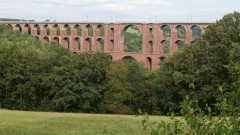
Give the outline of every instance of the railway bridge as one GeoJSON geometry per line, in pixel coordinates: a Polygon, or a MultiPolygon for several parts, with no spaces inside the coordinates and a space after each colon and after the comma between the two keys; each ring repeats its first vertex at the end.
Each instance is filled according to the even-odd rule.
{"type": "Polygon", "coordinates": [[[24,22],[18,21],[16,22],[0,22],[0,23],[8,25],[14,30],[17,30],[23,33],[27,33],[33,36],[46,43],[50,42],[54,42],[66,48],[75,53],[80,53],[86,51],[103,51],[111,55],[113,61],[125,58],[132,57],[138,61],[142,62],[147,68],[151,69],[155,69],[159,67],[159,63],[165,58],[169,55],[173,54],[176,50],[184,44],[188,44],[192,42],[202,34],[204,30],[208,25],[208,23],[142,23],[122,23],[80,22],[24,22]],[[133,26],[139,30],[141,34],[142,40],[142,47],[141,51],[137,52],[124,52],[124,35],[127,29],[132,26],[133,26]]]}

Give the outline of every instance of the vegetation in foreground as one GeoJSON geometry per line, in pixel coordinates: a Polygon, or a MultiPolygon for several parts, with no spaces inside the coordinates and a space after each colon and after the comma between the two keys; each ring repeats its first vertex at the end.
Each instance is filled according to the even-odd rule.
{"type": "MultiPolygon", "coordinates": [[[[150,131],[144,132],[141,125],[141,117],[135,117],[132,115],[118,115],[96,114],[92,114],[70,113],[58,113],[38,112],[16,111],[4,110],[0,110],[0,134],[3,135],[96,135],[112,133],[116,135],[142,135],[149,134],[150,131]]],[[[168,121],[170,117],[154,116],[149,120],[152,121],[161,120],[168,121]]]]}

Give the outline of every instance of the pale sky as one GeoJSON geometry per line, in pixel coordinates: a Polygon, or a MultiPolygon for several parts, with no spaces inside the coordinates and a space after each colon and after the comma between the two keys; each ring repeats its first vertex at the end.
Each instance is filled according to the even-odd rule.
{"type": "Polygon", "coordinates": [[[59,21],[69,21],[74,22],[78,21],[101,22],[214,22],[219,19],[224,15],[236,11],[240,11],[240,0],[0,0],[0,18],[33,19],[37,21],[43,21],[47,19],[59,21]]]}

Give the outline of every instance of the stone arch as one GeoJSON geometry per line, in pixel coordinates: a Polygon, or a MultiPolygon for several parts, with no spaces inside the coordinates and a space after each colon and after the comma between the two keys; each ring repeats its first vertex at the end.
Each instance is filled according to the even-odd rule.
{"type": "Polygon", "coordinates": [[[176,26],[177,34],[177,38],[186,38],[186,28],[182,25],[178,25],[176,26]]]}
{"type": "Polygon", "coordinates": [[[61,29],[59,25],[58,24],[54,24],[53,27],[54,32],[55,30],[55,35],[58,35],[58,37],[61,33],[61,29]]]}
{"type": "Polygon", "coordinates": [[[138,26],[133,24],[132,26],[132,24],[130,25],[125,26],[121,32],[120,37],[120,43],[122,43],[123,47],[123,51],[126,52],[134,52],[141,53],[142,51],[143,46],[142,43],[142,35],[141,30],[138,26]]]}
{"type": "Polygon", "coordinates": [[[41,34],[41,30],[39,25],[37,24],[34,25],[34,29],[35,29],[37,33],[35,34],[40,35],[41,34]]]}
{"type": "Polygon", "coordinates": [[[75,24],[73,28],[76,32],[77,36],[82,36],[82,29],[80,25],[78,24],[76,24],[76,26],[75,24]]]}
{"type": "Polygon", "coordinates": [[[43,40],[45,43],[49,43],[49,37],[44,37],[43,40]]]}
{"type": "Polygon", "coordinates": [[[38,36],[34,36],[37,37],[35,38],[39,40],[39,37],[38,36]]]}
{"type": "Polygon", "coordinates": [[[197,41],[193,40],[189,43],[192,44],[193,44],[197,41]]]}
{"type": "Polygon", "coordinates": [[[202,34],[202,30],[200,26],[196,25],[192,25],[194,26],[191,26],[192,34],[192,38],[195,39],[200,38],[202,34]]]}
{"type": "Polygon", "coordinates": [[[96,47],[98,51],[104,51],[104,40],[102,38],[98,38],[97,41],[97,46],[96,47]]]}
{"type": "Polygon", "coordinates": [[[152,58],[151,57],[147,57],[146,60],[146,67],[151,70],[152,70],[152,58]]]}
{"type": "Polygon", "coordinates": [[[114,51],[114,40],[110,40],[109,49],[109,51],[114,51]]]}
{"type": "Polygon", "coordinates": [[[163,61],[166,57],[165,56],[162,56],[158,58],[160,59],[158,60],[163,61]]]}
{"type": "Polygon", "coordinates": [[[51,32],[50,26],[49,28],[48,24],[45,24],[43,27],[43,28],[45,31],[44,35],[45,34],[46,35],[50,35],[51,34],[50,30],[51,32]]]}
{"type": "Polygon", "coordinates": [[[88,24],[84,27],[86,27],[88,36],[93,36],[93,28],[91,24],[88,24]]]}
{"type": "Polygon", "coordinates": [[[59,44],[59,37],[54,37],[52,41],[52,42],[56,42],[54,43],[59,44]]]}
{"type": "Polygon", "coordinates": [[[70,49],[70,39],[68,37],[64,37],[66,38],[63,38],[63,46],[66,48],[70,49]]]}
{"type": "Polygon", "coordinates": [[[152,54],[153,52],[153,41],[149,41],[148,44],[147,48],[148,52],[148,53],[152,54]]]}
{"type": "Polygon", "coordinates": [[[153,37],[153,32],[154,28],[153,30],[153,24],[151,23],[150,22],[149,26],[148,30],[149,29],[150,36],[153,37]]]}
{"type": "MultiPolygon", "coordinates": [[[[170,48],[170,44],[169,40],[162,40],[161,43],[163,49],[162,53],[163,51],[163,54],[167,54],[165,55],[169,54],[170,48]]],[[[161,47],[160,46],[160,48],[161,48],[161,47]]]]}
{"type": "Polygon", "coordinates": [[[122,60],[126,62],[130,63],[137,60],[136,59],[136,58],[132,56],[127,55],[127,56],[122,57],[122,60]]]}
{"type": "Polygon", "coordinates": [[[65,24],[64,23],[63,28],[66,32],[66,35],[69,36],[71,35],[71,28],[69,24],[65,24]]]}
{"type": "Polygon", "coordinates": [[[165,56],[161,56],[160,58],[159,56],[159,60],[158,64],[160,67],[160,63],[164,61],[166,57],[165,56]]]}
{"type": "Polygon", "coordinates": [[[110,36],[114,36],[114,28],[110,28],[110,36]]]}
{"type": "Polygon", "coordinates": [[[22,32],[22,28],[20,24],[17,24],[15,25],[16,29],[17,30],[21,32],[22,32]]]}
{"type": "Polygon", "coordinates": [[[105,27],[101,24],[99,24],[98,26],[97,24],[98,36],[103,37],[105,33],[104,28],[105,27]]]}
{"type": "Polygon", "coordinates": [[[74,46],[74,50],[80,50],[81,48],[81,41],[79,37],[75,37],[73,41],[74,41],[73,46],[74,46]]]}
{"type": "Polygon", "coordinates": [[[11,24],[7,24],[7,26],[13,30],[13,26],[11,24]]]}
{"type": "Polygon", "coordinates": [[[171,26],[166,25],[163,25],[162,24],[161,29],[163,33],[163,37],[166,38],[170,38],[171,37],[171,33],[172,31],[170,27],[171,26]]]}
{"type": "Polygon", "coordinates": [[[184,46],[184,41],[180,40],[178,40],[174,43],[176,44],[178,48],[183,48],[184,46]]]}
{"type": "Polygon", "coordinates": [[[27,32],[30,36],[31,34],[31,28],[29,24],[25,24],[24,27],[26,30],[27,28],[27,32]]]}
{"type": "Polygon", "coordinates": [[[91,51],[92,49],[92,42],[91,38],[86,38],[85,41],[84,47],[86,51],[91,51]]]}

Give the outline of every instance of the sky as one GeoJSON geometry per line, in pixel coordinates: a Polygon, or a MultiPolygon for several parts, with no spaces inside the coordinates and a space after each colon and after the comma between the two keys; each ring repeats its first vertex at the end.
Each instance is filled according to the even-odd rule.
{"type": "Polygon", "coordinates": [[[52,21],[79,22],[146,22],[214,22],[219,19],[223,17],[223,15],[236,11],[240,11],[240,0],[0,0],[0,18],[31,19],[38,21],[43,21],[48,19],[52,21]]]}

